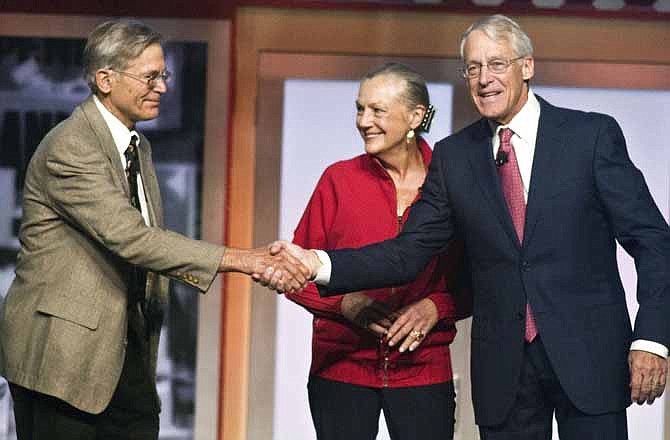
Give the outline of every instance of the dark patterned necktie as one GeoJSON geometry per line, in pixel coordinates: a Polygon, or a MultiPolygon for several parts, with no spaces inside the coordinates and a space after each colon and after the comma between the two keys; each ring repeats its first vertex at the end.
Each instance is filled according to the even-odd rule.
{"type": "MultiPolygon", "coordinates": [[[[523,243],[524,226],[525,222],[526,206],[523,183],[520,172],[514,148],[511,142],[513,131],[508,128],[502,128],[499,132],[500,142],[499,151],[503,152],[508,159],[497,168],[500,180],[505,199],[512,218],[519,242],[523,243]]],[[[530,306],[527,302],[526,309],[525,336],[526,341],[532,342],[538,333],[535,320],[530,306]]]]}
{"type": "MultiPolygon", "coordinates": [[[[126,161],[125,171],[129,186],[130,192],[130,199],[132,206],[141,212],[141,206],[139,200],[138,175],[140,170],[139,165],[137,149],[137,136],[133,135],[131,138],[130,143],[124,154],[126,161]]],[[[147,276],[145,270],[133,265],[130,278],[129,299],[129,306],[134,307],[135,302],[139,304],[143,314],[146,316],[146,306],[145,295],[147,276]]]]}
{"type": "Polygon", "coordinates": [[[131,138],[130,143],[124,153],[126,164],[125,171],[129,186],[130,192],[131,205],[141,212],[141,207],[139,201],[139,193],[137,177],[139,173],[139,164],[137,150],[137,136],[133,135],[131,138]]]}

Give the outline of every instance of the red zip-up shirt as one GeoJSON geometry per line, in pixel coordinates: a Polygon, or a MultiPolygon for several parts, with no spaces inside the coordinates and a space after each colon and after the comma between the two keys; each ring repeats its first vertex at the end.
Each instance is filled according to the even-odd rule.
{"type": "MultiPolygon", "coordinates": [[[[446,254],[435,257],[413,282],[400,287],[366,290],[365,294],[387,304],[392,311],[429,297],[437,306],[439,321],[414,352],[399,353],[397,347],[388,347],[386,341],[348,321],[340,312],[341,296],[321,298],[314,284],[295,294],[285,294],[288,298],[304,307],[314,315],[313,326],[311,373],[326,379],[373,387],[406,387],[442,383],[452,379],[449,345],[457,332],[453,322],[470,314],[469,298],[458,300],[448,291],[461,266],[462,248],[461,243],[454,243],[446,254]]],[[[407,218],[408,209],[401,218],[397,214],[397,201],[395,183],[375,156],[365,154],[329,166],[322,175],[295,231],[294,243],[306,248],[331,249],[362,246],[395,237],[407,218]]],[[[419,138],[419,146],[427,169],[433,152],[424,140],[419,138]]]]}

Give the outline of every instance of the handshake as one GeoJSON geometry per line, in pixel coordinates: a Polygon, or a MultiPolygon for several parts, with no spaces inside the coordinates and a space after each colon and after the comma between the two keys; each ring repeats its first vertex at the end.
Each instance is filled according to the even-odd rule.
{"type": "Polygon", "coordinates": [[[276,241],[263,248],[245,249],[226,248],[223,258],[219,267],[219,272],[239,272],[249,275],[257,282],[280,293],[286,292],[291,293],[301,290],[315,277],[322,263],[315,251],[303,249],[299,246],[286,241],[276,241]]]}

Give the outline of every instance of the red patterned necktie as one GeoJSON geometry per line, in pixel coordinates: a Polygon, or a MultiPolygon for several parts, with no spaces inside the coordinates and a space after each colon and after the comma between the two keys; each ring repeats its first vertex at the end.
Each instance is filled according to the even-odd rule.
{"type": "MultiPolygon", "coordinates": [[[[523,184],[514,148],[511,142],[513,131],[508,128],[502,128],[499,132],[500,141],[499,150],[506,155],[507,159],[504,163],[500,164],[497,168],[502,188],[513,222],[520,244],[523,240],[526,206],[523,184]]],[[[527,302],[526,309],[525,336],[526,341],[532,342],[538,333],[535,321],[529,304],[527,302]]]]}

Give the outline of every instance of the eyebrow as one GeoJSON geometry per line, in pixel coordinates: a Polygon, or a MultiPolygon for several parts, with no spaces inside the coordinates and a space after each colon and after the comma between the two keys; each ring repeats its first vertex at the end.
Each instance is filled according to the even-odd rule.
{"type": "MultiPolygon", "coordinates": [[[[380,107],[385,109],[389,106],[388,105],[381,103],[377,101],[374,101],[369,103],[368,102],[367,107],[380,107]]],[[[365,105],[359,102],[361,101],[355,100],[357,106],[365,107],[366,105],[365,105]]]]}
{"type": "MultiPolygon", "coordinates": [[[[501,55],[497,55],[486,58],[486,62],[488,62],[494,60],[507,60],[515,57],[511,56],[513,57],[508,57],[501,55]]],[[[481,64],[481,62],[472,60],[471,61],[467,61],[464,63],[469,64],[481,64]]]]}
{"type": "Polygon", "coordinates": [[[144,75],[149,76],[157,74],[161,74],[160,73],[168,70],[167,67],[163,69],[155,69],[143,71],[140,72],[139,75],[144,75]]]}

